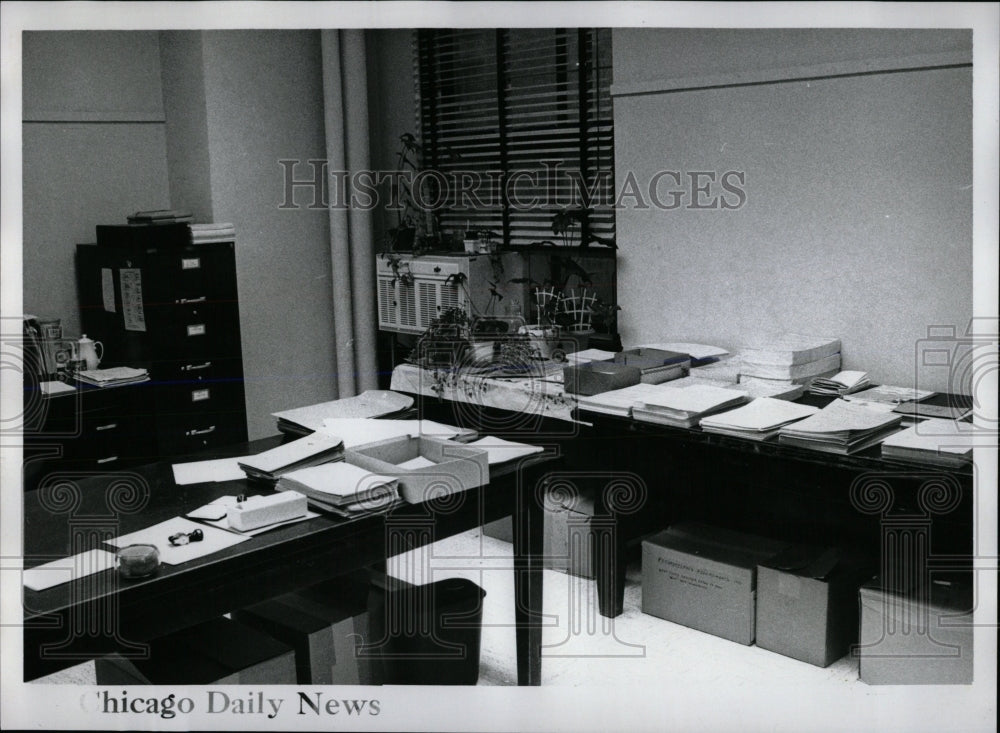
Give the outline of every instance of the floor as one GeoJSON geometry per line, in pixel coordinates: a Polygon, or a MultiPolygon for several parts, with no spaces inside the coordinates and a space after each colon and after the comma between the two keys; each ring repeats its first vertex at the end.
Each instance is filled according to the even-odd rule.
{"type": "MultiPolygon", "coordinates": [[[[548,615],[543,637],[542,686],[586,686],[598,683],[603,687],[680,683],[698,686],[751,687],[765,679],[769,685],[796,687],[817,684],[839,690],[868,687],[858,680],[857,661],[848,656],[826,668],[820,668],[755,647],[741,645],[641,613],[640,565],[637,558],[629,564],[623,615],[611,621],[596,613],[596,596],[593,581],[550,570],[544,570],[544,606],[548,615]]],[[[467,577],[485,589],[479,684],[485,686],[516,685],[512,596],[511,545],[473,530],[389,560],[389,573],[420,584],[448,577],[467,577]]],[[[39,680],[46,683],[95,684],[93,663],[86,663],[39,680]]]]}

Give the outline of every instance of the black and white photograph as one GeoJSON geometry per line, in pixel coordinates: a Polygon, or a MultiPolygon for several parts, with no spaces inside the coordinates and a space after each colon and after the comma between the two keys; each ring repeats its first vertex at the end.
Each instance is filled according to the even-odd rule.
{"type": "Polygon", "coordinates": [[[1000,3],[408,2],[4,2],[0,3],[2,62],[0,430],[0,723],[5,729],[476,731],[996,731],[999,257],[1000,249],[1000,3]]]}

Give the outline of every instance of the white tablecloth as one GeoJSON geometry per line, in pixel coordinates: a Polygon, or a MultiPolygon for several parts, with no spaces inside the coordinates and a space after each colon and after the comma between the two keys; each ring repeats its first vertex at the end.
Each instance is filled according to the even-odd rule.
{"type": "Polygon", "coordinates": [[[411,364],[401,364],[394,369],[391,382],[391,390],[440,398],[453,402],[535,415],[573,422],[571,412],[576,406],[575,396],[565,394],[561,383],[538,378],[522,378],[512,379],[488,377],[445,368],[437,369],[424,369],[411,364]]]}

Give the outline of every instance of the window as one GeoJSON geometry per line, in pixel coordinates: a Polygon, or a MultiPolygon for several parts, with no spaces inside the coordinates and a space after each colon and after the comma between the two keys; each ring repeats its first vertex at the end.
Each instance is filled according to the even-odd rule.
{"type": "Polygon", "coordinates": [[[581,236],[600,243],[613,241],[615,224],[613,201],[613,119],[609,89],[611,73],[611,31],[607,29],[466,29],[416,31],[415,41],[415,69],[423,168],[441,173],[435,179],[438,227],[443,231],[489,229],[513,246],[548,240],[558,244],[579,244],[581,236]],[[573,228],[573,238],[564,240],[553,235],[552,220],[557,211],[582,207],[592,210],[580,227],[573,228]]]}

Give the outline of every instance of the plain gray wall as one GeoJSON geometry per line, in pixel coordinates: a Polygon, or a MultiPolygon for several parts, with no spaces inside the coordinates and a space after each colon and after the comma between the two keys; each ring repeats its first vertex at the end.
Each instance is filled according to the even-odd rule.
{"type": "MultiPolygon", "coordinates": [[[[876,382],[913,384],[916,344],[931,325],[955,324],[962,333],[972,314],[971,67],[920,68],[924,64],[971,56],[971,34],[886,31],[886,44],[877,43],[879,31],[833,31],[824,57],[821,31],[617,30],[614,35],[616,179],[619,188],[629,173],[646,183],[659,171],[744,171],[746,203],[739,209],[623,209],[618,212],[620,322],[625,343],[671,339],[706,342],[733,349],[758,337],[789,331],[841,337],[844,368],[868,370],[876,382]],[[851,74],[851,70],[894,67],[915,68],[903,72],[851,74]],[[849,73],[835,78],[810,78],[818,69],[849,73]],[[776,83],[755,83],[767,78],[782,79],[776,83]]],[[[711,195],[738,201],[715,183],[711,195]]],[[[663,201],[674,184],[665,178],[660,189],[663,201]]]]}

